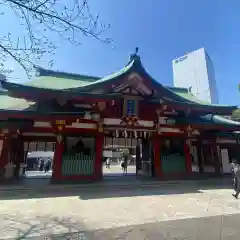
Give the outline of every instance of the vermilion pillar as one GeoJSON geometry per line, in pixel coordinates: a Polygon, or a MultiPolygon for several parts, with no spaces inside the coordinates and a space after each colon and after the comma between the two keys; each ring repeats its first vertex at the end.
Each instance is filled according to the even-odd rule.
{"type": "Polygon", "coordinates": [[[198,139],[196,143],[197,148],[198,162],[199,169],[199,173],[204,173],[204,158],[202,152],[202,148],[203,144],[202,139],[198,139]]]}
{"type": "Polygon", "coordinates": [[[191,173],[192,171],[192,162],[191,158],[190,149],[188,144],[186,140],[184,144],[185,161],[186,171],[187,173],[191,173]]]}
{"type": "Polygon", "coordinates": [[[154,156],[154,167],[155,177],[161,177],[162,175],[161,157],[160,154],[160,140],[158,136],[155,136],[153,139],[154,156]]]}
{"type": "Polygon", "coordinates": [[[10,155],[9,157],[10,151],[11,142],[10,136],[5,136],[4,138],[3,136],[1,150],[0,155],[1,153],[0,158],[0,178],[4,178],[4,168],[7,163],[8,163],[9,159],[10,155]]]}
{"type": "Polygon", "coordinates": [[[3,140],[2,138],[3,143],[2,141],[2,149],[0,159],[0,166],[1,168],[5,166],[8,162],[9,158],[10,146],[10,140],[9,136],[5,136],[3,140]]]}
{"type": "Polygon", "coordinates": [[[221,161],[218,151],[216,140],[213,140],[212,147],[211,145],[212,149],[212,155],[215,167],[215,173],[219,173],[217,174],[221,173],[221,161]]]}
{"type": "Polygon", "coordinates": [[[95,157],[94,174],[94,178],[97,180],[101,180],[102,178],[102,160],[103,148],[104,138],[104,134],[102,133],[98,133],[96,137],[96,153],[95,157]]]}
{"type": "Polygon", "coordinates": [[[57,139],[55,147],[54,155],[53,160],[53,167],[52,165],[53,173],[53,179],[56,180],[60,179],[62,175],[61,173],[62,163],[62,157],[64,150],[64,143],[62,137],[63,136],[58,136],[57,139]]]}
{"type": "Polygon", "coordinates": [[[20,177],[20,167],[24,162],[24,142],[21,136],[18,135],[15,139],[14,138],[11,144],[11,150],[12,160],[15,165],[16,165],[15,170],[15,177],[18,178],[20,177]]]}

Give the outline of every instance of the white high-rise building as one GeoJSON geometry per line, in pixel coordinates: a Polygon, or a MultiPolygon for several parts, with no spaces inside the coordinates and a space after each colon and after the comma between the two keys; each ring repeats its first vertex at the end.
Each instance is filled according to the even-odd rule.
{"type": "Polygon", "coordinates": [[[181,57],[176,59],[172,61],[173,70],[174,86],[177,87],[190,88],[191,92],[200,100],[214,104],[218,104],[218,94],[216,84],[214,66],[212,61],[207,53],[204,48],[202,48],[187,54],[181,57]]]}

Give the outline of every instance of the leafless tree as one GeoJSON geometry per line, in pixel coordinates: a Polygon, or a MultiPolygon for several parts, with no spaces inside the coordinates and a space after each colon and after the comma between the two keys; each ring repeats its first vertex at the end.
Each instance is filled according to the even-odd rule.
{"type": "MultiPolygon", "coordinates": [[[[26,32],[23,37],[13,37],[13,33],[10,32],[4,36],[0,36],[0,69],[5,69],[5,63],[7,58],[10,57],[19,64],[25,71],[30,78],[33,65],[45,55],[48,54],[55,54],[56,48],[56,44],[50,40],[49,33],[52,32],[58,35],[59,37],[77,45],[81,44],[81,38],[79,37],[79,33],[85,37],[90,37],[108,44],[112,39],[102,37],[102,32],[111,26],[100,23],[98,15],[92,15],[89,8],[88,0],[0,0],[0,15],[5,14],[1,10],[1,6],[9,8],[12,11],[18,16],[21,24],[26,32]],[[41,29],[40,33],[37,29],[41,29]]],[[[48,64],[53,65],[53,59],[48,64]]]]}

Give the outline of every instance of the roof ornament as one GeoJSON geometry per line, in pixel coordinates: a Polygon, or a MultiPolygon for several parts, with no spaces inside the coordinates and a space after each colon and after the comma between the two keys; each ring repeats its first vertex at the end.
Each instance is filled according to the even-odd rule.
{"type": "Polygon", "coordinates": [[[135,49],[135,55],[134,53],[135,57],[138,53],[139,49],[137,46],[135,49]]]}
{"type": "Polygon", "coordinates": [[[139,49],[137,46],[135,49],[135,53],[130,55],[130,61],[129,62],[133,61],[134,60],[138,57],[139,59],[138,54],[139,49]]]}

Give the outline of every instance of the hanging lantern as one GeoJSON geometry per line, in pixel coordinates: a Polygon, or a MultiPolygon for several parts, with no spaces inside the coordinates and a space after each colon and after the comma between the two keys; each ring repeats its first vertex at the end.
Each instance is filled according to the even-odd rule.
{"type": "Polygon", "coordinates": [[[144,138],[146,139],[147,134],[148,133],[144,132],[144,138]]]}
{"type": "Polygon", "coordinates": [[[137,131],[134,131],[134,137],[137,138],[138,138],[137,131]]]}
{"type": "Polygon", "coordinates": [[[63,137],[61,134],[58,134],[57,137],[57,141],[60,145],[61,141],[62,143],[63,137]]]}
{"type": "Polygon", "coordinates": [[[190,137],[191,137],[193,130],[190,125],[188,125],[187,130],[187,136],[190,137]]]}
{"type": "Polygon", "coordinates": [[[61,132],[65,126],[66,125],[66,121],[64,120],[56,120],[56,123],[58,131],[61,132]]]}
{"type": "Polygon", "coordinates": [[[106,103],[104,102],[98,102],[97,105],[100,111],[103,111],[106,107],[106,103]]]}
{"type": "Polygon", "coordinates": [[[127,131],[125,129],[124,134],[125,138],[129,137],[128,136],[127,131]]]}
{"type": "Polygon", "coordinates": [[[101,122],[98,127],[98,131],[102,133],[104,131],[103,128],[103,124],[101,122]]]}

